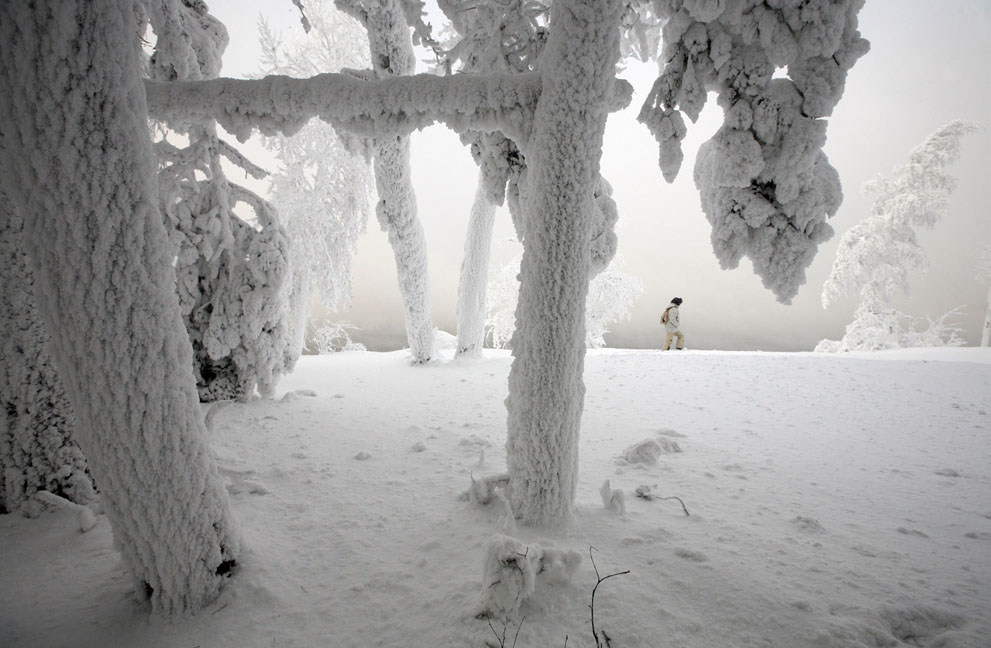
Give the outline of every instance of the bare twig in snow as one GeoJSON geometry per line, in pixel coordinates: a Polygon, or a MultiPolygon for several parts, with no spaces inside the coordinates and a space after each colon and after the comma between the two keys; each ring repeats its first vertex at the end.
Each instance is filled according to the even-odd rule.
{"type": "Polygon", "coordinates": [[[596,590],[601,583],[610,578],[631,573],[630,570],[614,573],[601,577],[595,563],[593,552],[595,548],[590,546],[589,551],[590,558],[597,578],[597,582],[592,591],[590,608],[591,616],[591,625],[596,648],[609,648],[611,640],[603,629],[601,639],[595,626],[594,611],[594,605],[596,590]]]}

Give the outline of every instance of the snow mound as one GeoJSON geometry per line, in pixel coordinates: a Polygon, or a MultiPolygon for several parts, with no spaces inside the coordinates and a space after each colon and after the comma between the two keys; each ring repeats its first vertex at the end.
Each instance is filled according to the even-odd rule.
{"type": "Polygon", "coordinates": [[[683,452],[677,442],[666,438],[657,440],[653,439],[646,439],[630,446],[623,451],[621,458],[625,462],[633,464],[655,464],[662,453],[678,453],[683,452]]]}
{"type": "Polygon", "coordinates": [[[535,592],[538,575],[542,576],[541,580],[556,582],[569,582],[583,559],[578,552],[571,550],[562,550],[537,544],[528,545],[513,537],[495,534],[489,541],[484,558],[481,594],[481,610],[477,616],[481,618],[504,618],[518,611],[521,604],[535,592]]]}

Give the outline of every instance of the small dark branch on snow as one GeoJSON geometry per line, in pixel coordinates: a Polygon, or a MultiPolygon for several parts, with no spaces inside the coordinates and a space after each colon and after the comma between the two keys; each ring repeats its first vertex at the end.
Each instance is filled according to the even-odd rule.
{"type": "Polygon", "coordinates": [[[670,496],[668,497],[657,497],[657,499],[666,500],[678,500],[681,505],[686,516],[690,515],[684,503],[680,497],[674,496],[670,496]]]}
{"type": "MultiPolygon", "coordinates": [[[[488,625],[499,643],[498,644],[499,648],[505,648],[507,626],[504,624],[503,631],[501,637],[495,629],[490,619],[488,625]]],[[[524,615],[521,619],[516,631],[512,645],[512,648],[516,648],[518,638],[521,628],[526,618],[524,615]]]]}
{"type": "Polygon", "coordinates": [[[592,591],[590,608],[591,616],[591,625],[596,648],[609,648],[611,640],[604,630],[601,633],[601,639],[595,625],[594,610],[594,605],[596,590],[601,583],[610,578],[631,573],[630,570],[614,573],[601,577],[595,563],[593,553],[594,547],[590,546],[589,553],[592,564],[597,578],[597,582],[592,591]]]}

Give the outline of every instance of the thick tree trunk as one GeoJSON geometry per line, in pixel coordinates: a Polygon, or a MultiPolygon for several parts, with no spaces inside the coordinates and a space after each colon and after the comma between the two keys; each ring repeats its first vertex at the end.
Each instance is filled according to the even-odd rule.
{"type": "Polygon", "coordinates": [[[130,4],[106,0],[37,0],[32,3],[0,3],[0,119],[5,137],[0,178],[25,219],[24,244],[35,273],[37,305],[51,337],[51,349],[78,420],[78,441],[99,484],[118,548],[140,591],[150,597],[153,610],[164,613],[196,610],[215,596],[239,553],[239,541],[232,521],[228,497],[207,446],[192,371],[192,350],[181,321],[168,238],[156,202],[156,188],[140,63],[136,17],[130,4]]]}
{"type": "Polygon", "coordinates": [[[456,309],[457,325],[457,355],[480,356],[484,343],[486,286],[491,249],[491,244],[496,206],[488,197],[484,181],[484,170],[479,171],[479,181],[468,225],[459,285],[456,309]]]}
{"type": "Polygon", "coordinates": [[[529,189],[525,207],[521,285],[513,347],[514,360],[509,379],[507,459],[514,511],[526,524],[541,524],[569,518],[573,511],[578,465],[578,444],[584,393],[582,377],[585,348],[584,311],[589,278],[593,193],[598,185],[602,141],[619,50],[619,21],[623,3],[618,0],[560,0],[552,6],[552,37],[541,63],[543,90],[536,109],[532,140],[524,151],[529,167],[529,189]]]}

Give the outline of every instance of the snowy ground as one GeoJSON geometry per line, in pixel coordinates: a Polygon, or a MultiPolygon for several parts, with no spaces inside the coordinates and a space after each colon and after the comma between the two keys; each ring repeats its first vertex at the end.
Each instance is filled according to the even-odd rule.
{"type": "MultiPolygon", "coordinates": [[[[521,539],[576,550],[585,557],[571,582],[541,582],[506,629],[506,642],[521,648],[593,647],[588,604],[596,580],[588,554],[591,545],[601,574],[631,570],[602,583],[595,596],[595,626],[609,633],[612,647],[840,647],[925,646],[988,648],[991,637],[991,350],[970,348],[843,356],[714,352],[598,351],[588,355],[577,514],[567,529],[520,529],[521,539]],[[650,466],[619,461],[624,449],[647,438],[679,446],[650,466]],[[618,516],[603,507],[598,489],[606,479],[625,492],[626,513],[618,516]],[[663,496],[681,496],[691,515],[686,517],[677,501],[645,501],[632,494],[642,484],[663,496]]],[[[150,620],[134,601],[104,516],[89,533],[81,533],[72,513],[54,510],[34,520],[0,515],[0,647],[145,647],[469,647],[498,646],[488,621],[478,619],[484,548],[499,528],[500,505],[478,507],[458,498],[472,478],[504,468],[504,400],[510,356],[489,351],[483,359],[411,367],[399,352],[306,357],[280,387],[280,399],[229,406],[217,415],[212,442],[230,489],[247,548],[240,571],[217,602],[195,617],[173,621],[150,620]]]]}

